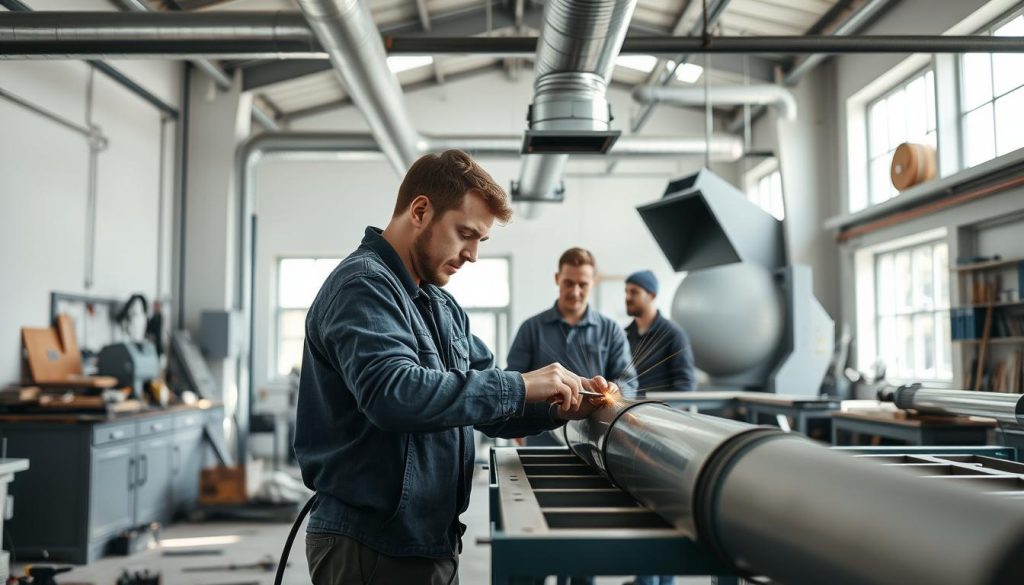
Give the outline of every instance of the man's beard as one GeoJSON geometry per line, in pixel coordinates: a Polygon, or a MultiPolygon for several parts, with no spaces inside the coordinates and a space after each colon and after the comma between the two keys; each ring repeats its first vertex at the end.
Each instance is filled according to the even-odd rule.
{"type": "Polygon", "coordinates": [[[627,305],[626,310],[627,315],[631,317],[637,317],[643,314],[643,308],[635,306],[627,305]]]}
{"type": "Polygon", "coordinates": [[[436,286],[442,286],[448,282],[450,276],[440,271],[444,263],[431,256],[430,251],[434,225],[433,220],[422,233],[413,242],[411,261],[417,273],[424,284],[432,284],[436,286]]]}

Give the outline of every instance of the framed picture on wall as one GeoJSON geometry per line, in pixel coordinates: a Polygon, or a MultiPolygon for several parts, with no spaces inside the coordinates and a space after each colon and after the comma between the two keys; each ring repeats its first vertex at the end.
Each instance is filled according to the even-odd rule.
{"type": "Polygon", "coordinates": [[[628,324],[631,318],[627,315],[625,307],[625,297],[624,293],[626,276],[618,275],[601,275],[597,281],[594,299],[594,306],[601,313],[613,319],[623,327],[628,324]]]}

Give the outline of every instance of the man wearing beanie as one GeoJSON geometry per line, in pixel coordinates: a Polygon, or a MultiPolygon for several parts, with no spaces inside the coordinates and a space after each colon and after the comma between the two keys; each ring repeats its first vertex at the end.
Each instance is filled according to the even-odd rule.
{"type": "Polygon", "coordinates": [[[692,349],[688,337],[682,328],[662,316],[655,306],[655,300],[658,293],[658,280],[651,270],[642,270],[632,274],[626,279],[625,296],[627,314],[635,319],[625,330],[632,354],[634,366],[639,375],[639,391],[690,391],[696,388],[696,376],[694,370],[692,349]]]}

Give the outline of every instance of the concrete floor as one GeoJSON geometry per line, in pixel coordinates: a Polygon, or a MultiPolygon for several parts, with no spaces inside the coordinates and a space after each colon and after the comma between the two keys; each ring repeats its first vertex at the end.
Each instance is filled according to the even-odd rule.
{"type": "MultiPolygon", "coordinates": [[[[257,571],[184,572],[183,568],[236,563],[253,563],[267,556],[277,559],[291,525],[232,522],[213,522],[195,523],[181,522],[165,527],[160,534],[163,542],[180,540],[178,544],[187,545],[188,549],[221,549],[224,553],[216,556],[166,557],[160,548],[138,553],[129,557],[109,557],[89,565],[77,567],[72,571],[57,577],[58,583],[92,583],[96,585],[113,585],[123,570],[136,571],[147,569],[161,572],[163,585],[273,585],[274,573],[257,571]],[[201,537],[235,541],[222,544],[202,544],[201,537]]],[[[488,536],[489,528],[487,486],[487,473],[478,466],[469,510],[461,519],[468,525],[460,567],[460,582],[464,585],[485,585],[490,583],[490,551],[487,546],[477,544],[477,538],[488,536]]],[[[288,585],[308,585],[309,581],[302,537],[304,530],[299,533],[290,558],[291,563],[285,575],[284,583],[288,585]]],[[[597,579],[597,585],[618,585],[629,579],[624,577],[604,577],[597,579]]],[[[708,578],[677,579],[678,585],[704,585],[711,582],[708,578]]],[[[16,566],[11,574],[21,574],[20,567],[16,566]]],[[[554,584],[554,578],[549,578],[547,583],[554,584]]]]}

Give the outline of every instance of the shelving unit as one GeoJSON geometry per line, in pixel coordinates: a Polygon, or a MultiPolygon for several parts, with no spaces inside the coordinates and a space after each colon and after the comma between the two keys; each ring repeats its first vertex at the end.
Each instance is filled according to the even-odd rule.
{"type": "Polygon", "coordinates": [[[1024,392],[1024,299],[1022,293],[1024,282],[1024,257],[1011,257],[954,266],[950,268],[956,278],[961,305],[950,308],[952,343],[959,344],[963,377],[963,387],[968,389],[1009,392],[1024,392]]]}

